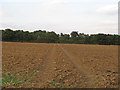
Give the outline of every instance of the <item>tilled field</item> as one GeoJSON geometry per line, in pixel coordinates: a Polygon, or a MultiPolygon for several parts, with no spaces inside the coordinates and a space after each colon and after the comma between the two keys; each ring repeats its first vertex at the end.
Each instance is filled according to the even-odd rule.
{"type": "Polygon", "coordinates": [[[117,84],[118,78],[118,46],[114,46],[96,45],[92,45],[64,44],[53,44],[27,43],[23,43],[7,42],[3,42],[2,60],[3,80],[2,85],[3,83],[3,87],[10,88],[21,88],[19,87],[28,88],[114,88],[118,87],[118,82],[117,84]]]}

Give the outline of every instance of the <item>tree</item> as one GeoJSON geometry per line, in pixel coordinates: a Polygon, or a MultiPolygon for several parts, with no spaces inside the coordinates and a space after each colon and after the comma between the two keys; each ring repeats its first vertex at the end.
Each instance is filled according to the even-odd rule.
{"type": "Polygon", "coordinates": [[[60,38],[59,36],[59,42],[62,43],[70,43],[69,39],[70,41],[70,35],[68,34],[62,34],[60,38]]]}
{"type": "Polygon", "coordinates": [[[10,29],[6,29],[2,31],[2,39],[5,41],[14,41],[15,36],[14,31],[13,31],[10,29]]]}
{"type": "Polygon", "coordinates": [[[15,41],[20,42],[24,42],[25,41],[25,37],[24,32],[23,30],[18,30],[16,31],[15,32],[15,41]]]}
{"type": "Polygon", "coordinates": [[[1,30],[2,32],[2,41],[23,42],[31,42],[46,43],[69,43],[84,44],[92,44],[107,45],[120,45],[120,35],[103,34],[99,33],[100,34],[94,34],[88,35],[90,34],[79,33],[79,35],[77,31],[74,31],[69,34],[65,34],[61,33],[60,35],[55,33],[56,32],[51,31],[53,32],[45,32],[47,31],[43,30],[44,31],[40,30],[32,32],[27,31],[19,30],[14,31],[10,29],[4,29],[6,30],[1,30]]]}
{"type": "Polygon", "coordinates": [[[72,33],[71,31],[71,38],[75,38],[79,36],[78,32],[77,31],[73,31],[72,33]]]}
{"type": "Polygon", "coordinates": [[[47,38],[48,43],[56,43],[58,41],[59,37],[60,36],[55,33],[56,32],[51,31],[53,32],[47,32],[46,37],[47,35],[46,39],[47,38]]]}
{"type": "Polygon", "coordinates": [[[102,34],[98,34],[97,36],[97,40],[98,44],[102,45],[106,45],[106,35],[102,34]]]}

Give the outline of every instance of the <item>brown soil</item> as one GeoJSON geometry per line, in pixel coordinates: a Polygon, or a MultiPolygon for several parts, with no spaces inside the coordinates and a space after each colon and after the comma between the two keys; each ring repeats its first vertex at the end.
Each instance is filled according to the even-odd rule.
{"type": "MultiPolygon", "coordinates": [[[[3,84],[4,87],[10,87],[14,88],[18,87],[33,88],[85,88],[114,88],[118,87],[118,82],[117,84],[118,78],[118,48],[117,46],[93,45],[87,45],[67,44],[54,44],[26,43],[19,43],[7,42],[3,42],[3,46],[2,65],[3,74],[7,76],[12,76],[16,79],[22,80],[20,81],[22,82],[15,83],[11,83],[3,84]]],[[[5,78],[4,76],[3,79],[5,78]]]]}

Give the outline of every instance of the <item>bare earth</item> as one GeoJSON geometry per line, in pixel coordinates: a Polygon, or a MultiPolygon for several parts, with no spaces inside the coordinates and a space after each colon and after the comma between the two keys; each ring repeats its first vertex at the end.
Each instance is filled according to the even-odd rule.
{"type": "Polygon", "coordinates": [[[19,82],[13,83],[9,83],[8,79],[8,83],[4,83],[3,86],[5,87],[14,88],[18,87],[31,88],[60,88],[117,88],[118,86],[118,82],[117,84],[118,78],[118,46],[102,45],[93,45],[73,44],[60,44],[30,43],[25,43],[7,42],[3,42],[2,45],[3,45],[2,50],[3,48],[2,55],[2,67],[3,73],[6,77],[3,77],[5,80],[8,75],[8,77],[11,76],[15,78],[15,80],[20,80],[19,82]]]}

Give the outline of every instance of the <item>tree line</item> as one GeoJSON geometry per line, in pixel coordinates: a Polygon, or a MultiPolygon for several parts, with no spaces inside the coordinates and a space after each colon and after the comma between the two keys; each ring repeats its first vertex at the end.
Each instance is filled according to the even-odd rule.
{"type": "Polygon", "coordinates": [[[17,42],[28,42],[43,43],[69,43],[73,44],[71,43],[76,44],[92,44],[107,45],[120,45],[120,40],[119,42],[120,35],[104,34],[100,33],[96,34],[92,34],[88,35],[90,34],[78,33],[77,31],[73,31],[69,34],[65,34],[61,33],[62,34],[57,34],[54,32],[53,31],[49,32],[48,32],[44,30],[42,31],[43,30],[39,30],[32,32],[27,31],[19,30],[14,31],[10,29],[4,29],[6,30],[1,30],[2,32],[2,41],[17,42]]]}

